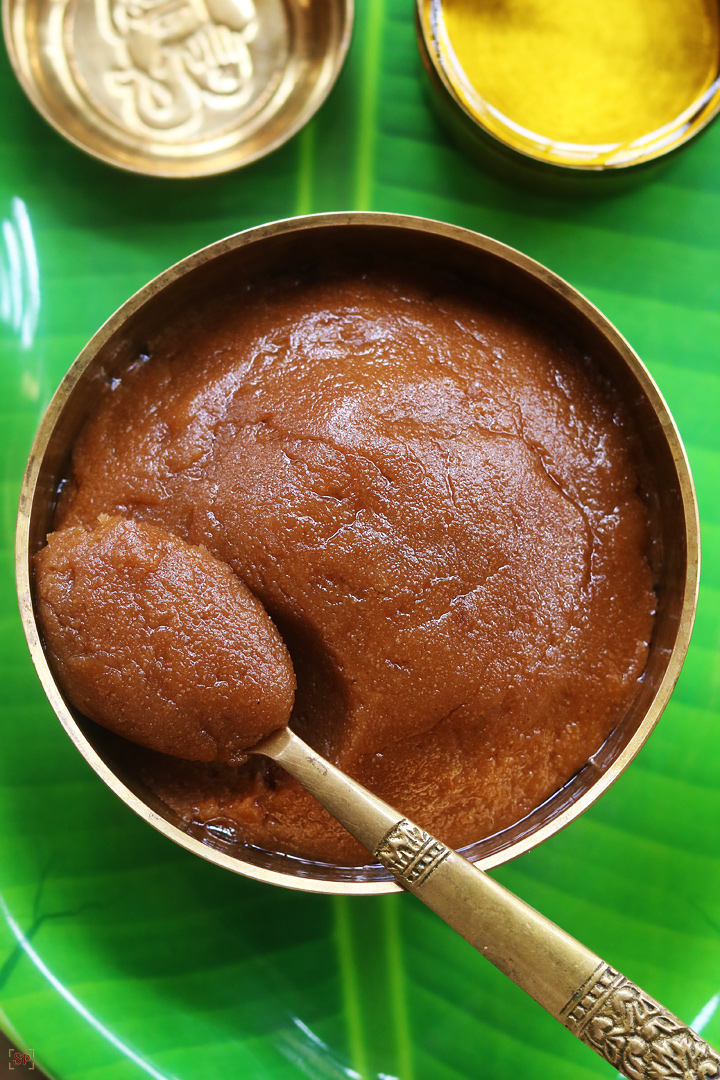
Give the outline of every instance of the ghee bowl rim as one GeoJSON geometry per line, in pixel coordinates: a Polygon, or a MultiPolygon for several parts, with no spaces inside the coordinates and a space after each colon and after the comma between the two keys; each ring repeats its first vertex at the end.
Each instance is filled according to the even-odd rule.
{"type": "Polygon", "coordinates": [[[144,315],[160,311],[162,303],[233,262],[251,264],[289,250],[327,249],[333,242],[369,244],[381,234],[407,251],[442,251],[452,257],[447,266],[476,268],[484,280],[510,280],[563,311],[576,334],[588,333],[608,355],[600,362],[615,365],[634,415],[646,417],[637,432],[657,449],[664,475],[651,494],[662,503],[663,537],[667,580],[661,577],[658,623],[646,671],[634,703],[608,740],[568,784],[517,825],[464,851],[484,869],[496,866],[532,848],[570,823],[602,794],[624,770],[647,739],[667,703],[684,661],[694,620],[699,576],[699,520],[693,483],[682,442],[664,400],[644,364],[624,338],[590,301],[546,267],[505,244],[460,227],[420,217],[357,211],[289,218],[256,227],[213,243],[176,263],[137,291],[99,329],[71,365],[51,401],[35,437],[22,484],[17,523],[15,560],[19,608],[32,660],[52,708],[78,750],[103,781],[142,818],[174,842],[216,864],[258,880],[310,892],[372,894],[395,891],[398,887],[381,868],[339,868],[246,847],[234,854],[181,829],[151,795],[133,790],[102,741],[107,735],[79,717],[67,706],[46,658],[34,613],[30,560],[48,530],[57,489],[75,435],[87,416],[93,383],[108,378],[108,366],[122,354],[122,330],[131,333],[144,315]]]}
{"type": "MultiPolygon", "coordinates": [[[[442,0],[415,0],[416,34],[422,59],[431,82],[435,100],[444,106],[445,114],[456,134],[465,145],[484,154],[485,160],[510,170],[513,176],[523,179],[526,169],[539,170],[544,175],[587,177],[594,175],[633,174],[674,154],[703,132],[720,113],[720,69],[708,90],[685,111],[690,114],[671,139],[669,135],[655,139],[647,151],[639,146],[634,157],[605,164],[594,161],[583,162],[546,157],[502,135],[484,123],[482,117],[464,102],[440,57],[429,11],[442,6],[442,0]]],[[[647,132],[647,138],[655,133],[647,132]]]]}

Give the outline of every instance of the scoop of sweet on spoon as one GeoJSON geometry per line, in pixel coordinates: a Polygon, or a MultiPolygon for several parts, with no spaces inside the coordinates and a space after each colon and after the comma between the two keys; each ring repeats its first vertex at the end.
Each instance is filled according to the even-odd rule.
{"type": "Polygon", "coordinates": [[[246,760],[245,748],[288,723],[294,702],[295,676],[288,651],[263,606],[230,569],[204,548],[192,545],[158,526],[102,515],[93,531],[74,526],[49,535],[47,545],[35,557],[35,591],[39,621],[61,685],[71,702],[88,717],[130,740],[161,752],[193,760],[237,763],[246,760]]]}
{"type": "Polygon", "coordinates": [[[720,1079],[720,1056],[692,1030],[591,951],[453,851],[324,760],[288,728],[296,683],[288,652],[264,608],[226,566],[209,553],[153,525],[102,517],[93,531],[73,527],[51,535],[36,559],[36,597],[40,624],[60,680],[70,700],[82,713],[135,742],[182,758],[239,763],[248,752],[266,755],[284,767],[397,879],[570,1030],[631,1080],[658,1080],[671,1076],[702,1080],[720,1079]]]}

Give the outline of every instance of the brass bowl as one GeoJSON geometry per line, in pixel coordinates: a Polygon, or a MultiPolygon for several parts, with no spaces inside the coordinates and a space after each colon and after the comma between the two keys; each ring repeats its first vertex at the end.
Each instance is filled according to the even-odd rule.
{"type": "Polygon", "coordinates": [[[484,868],[496,866],[535,846],[568,824],[598,798],[628,765],[649,735],[668,701],[686,654],[695,610],[699,567],[699,530],[693,485],[682,444],[666,406],[644,365],[621,335],[594,306],[560,278],[530,258],[494,240],[451,225],[400,215],[360,212],[319,215],[276,222],[224,239],[186,258],[149,283],[124,304],[96,334],[73,363],[52,400],[35,439],[22,486],[17,527],[16,566],[20,610],[32,658],[51,705],[79,751],[113,791],[150,824],[180,845],[219,865],[257,879],[307,891],[356,894],[389,892],[398,888],[381,866],[336,867],[213,840],[208,834],[193,834],[125,768],[117,751],[117,740],[69,708],[48,664],[34,613],[30,561],[51,530],[58,486],[67,473],[70,451],[103,386],[136,358],[138,343],[160,324],[167,324],[191,303],[213,295],[230,275],[240,288],[246,279],[335,254],[388,255],[440,266],[512,298],[562,327],[616,387],[634,418],[647,462],[648,474],[642,480],[659,527],[656,541],[658,612],[647,667],[635,697],[621,723],[583,769],[539,808],[504,832],[475,843],[463,853],[484,868]]]}
{"type": "Polygon", "coordinates": [[[3,25],[9,57],[22,88],[43,117],[70,142],[100,160],[132,172],[172,178],[196,177],[225,172],[254,161],[282,145],[314,115],[334,84],[348,49],[353,17],[353,0],[175,0],[170,4],[152,0],[3,0],[3,25]]]}
{"type": "Polygon", "coordinates": [[[483,164],[504,176],[537,187],[566,192],[586,193],[601,186],[610,190],[638,182],[643,176],[702,132],[720,114],[720,69],[716,69],[711,84],[680,113],[658,128],[628,142],[588,144],[561,142],[530,131],[504,116],[478,93],[468,80],[455,54],[445,22],[443,0],[415,0],[416,28],[419,49],[432,89],[432,101],[443,123],[464,149],[483,164]]]}

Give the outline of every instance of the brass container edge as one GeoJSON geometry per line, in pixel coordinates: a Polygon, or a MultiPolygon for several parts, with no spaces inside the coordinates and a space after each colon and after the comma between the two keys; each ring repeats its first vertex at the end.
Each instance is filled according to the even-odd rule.
{"type": "Polygon", "coordinates": [[[311,864],[310,871],[284,856],[278,856],[279,868],[252,864],[189,835],[132,791],[92,744],[63,698],[45,655],[34,615],[30,559],[39,542],[35,517],[53,496],[46,478],[49,460],[58,450],[52,441],[70,398],[93,362],[123,326],[172,285],[225,256],[241,254],[267,242],[319,239],[350,227],[360,236],[379,230],[417,242],[419,251],[425,241],[456,247],[472,258],[498,260],[498,264],[528,277],[534,287],[546,288],[616,351],[657,418],[659,437],[665,440],[677,479],[678,525],[682,532],[684,563],[677,572],[676,592],[677,624],[671,619],[672,644],[665,668],[637,725],[607,766],[598,771],[591,759],[589,786],[562,805],[562,791],[551,798],[560,806],[547,821],[542,821],[543,806],[529,816],[527,832],[520,827],[514,840],[490,853],[465,851],[483,869],[491,868],[531,849],[566,826],[605,792],[638,753],[665,708],[681,670],[690,640],[698,592],[700,558],[698,508],[690,469],[681,439],[661,394],[649,372],[627,341],[593,304],[562,279],[526,255],[481,234],[433,220],[394,214],[362,212],[340,212],[279,220],[220,240],[176,263],[135,293],[105,322],[74,361],[52,399],[35,438],[22,484],[17,521],[15,563],[20,614],[32,659],[50,704],[76,747],[96,773],[128,806],[169,839],[225,868],[265,882],[317,893],[380,894],[399,889],[391,878],[367,877],[367,868],[361,868],[354,880],[326,878],[323,864],[311,864]]]}
{"type": "MultiPolygon", "coordinates": [[[[49,44],[35,41],[42,36],[37,24],[32,22],[27,10],[32,5],[52,4],[52,0],[2,0],[2,23],[8,56],[15,75],[27,98],[47,123],[63,138],[78,149],[107,165],[135,174],[165,179],[190,179],[222,174],[254,163],[282,146],[307,124],[324,103],[333,88],[347,56],[354,19],[354,0],[324,0],[340,29],[334,40],[331,34],[329,55],[312,58],[300,65],[308,82],[306,100],[296,116],[270,132],[264,141],[253,128],[247,137],[251,149],[243,151],[243,142],[203,153],[198,151],[198,144],[189,144],[186,155],[180,155],[172,142],[156,140],[149,129],[131,137],[116,116],[101,129],[100,119],[106,120],[107,107],[96,101],[92,85],[81,92],[75,86],[71,95],[60,92],[62,81],[52,69],[51,56],[62,56],[62,68],[69,70],[74,67],[73,58],[65,55],[64,34],[49,44]]],[[[288,10],[311,11],[304,0],[289,0],[288,10]]],[[[228,143],[230,137],[226,129],[214,142],[228,143]]],[[[238,117],[238,126],[242,126],[243,114],[238,117]]]]}
{"type": "Polygon", "coordinates": [[[689,143],[703,133],[720,113],[720,70],[714,84],[716,88],[711,109],[705,104],[699,111],[701,118],[687,124],[681,135],[671,141],[633,159],[607,164],[573,162],[549,159],[525,149],[485,126],[481,118],[462,99],[453,85],[433,45],[435,37],[429,16],[430,9],[442,0],[415,0],[415,19],[417,43],[430,86],[431,99],[443,123],[463,148],[480,162],[499,174],[522,183],[579,194],[598,189],[598,184],[608,185],[608,190],[616,190],[623,185],[634,184],[669,160],[689,143]]]}

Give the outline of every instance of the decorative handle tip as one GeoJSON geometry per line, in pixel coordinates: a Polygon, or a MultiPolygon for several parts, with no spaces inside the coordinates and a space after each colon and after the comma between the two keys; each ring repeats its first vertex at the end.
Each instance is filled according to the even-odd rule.
{"type": "Polygon", "coordinates": [[[630,1080],[715,1080],[720,1077],[720,1056],[697,1034],[631,981],[607,964],[602,964],[568,1004],[563,1020],[568,1029],[630,1080]]]}

